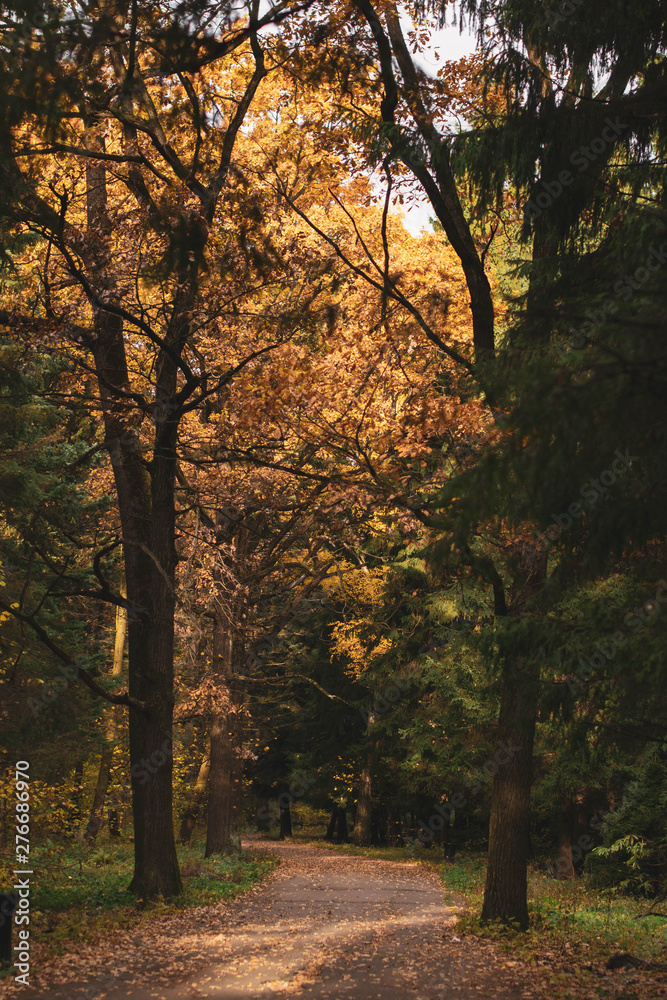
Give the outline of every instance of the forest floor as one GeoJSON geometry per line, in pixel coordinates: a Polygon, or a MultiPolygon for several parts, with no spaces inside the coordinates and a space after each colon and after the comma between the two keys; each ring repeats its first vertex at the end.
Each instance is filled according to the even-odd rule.
{"type": "Polygon", "coordinates": [[[404,1000],[407,996],[428,1000],[468,1000],[482,996],[489,1000],[556,997],[609,997],[615,1000],[667,996],[658,982],[643,982],[635,993],[636,975],[600,972],[595,982],[558,986],[542,969],[525,963],[495,943],[470,934],[458,935],[455,924],[463,902],[450,893],[445,903],[443,886],[436,873],[421,865],[351,855],[302,844],[266,842],[249,836],[243,846],[280,856],[281,863],[272,876],[236,900],[169,915],[99,941],[82,943],[39,970],[27,990],[6,979],[0,988],[2,997],[51,1000],[266,1000],[295,997],[305,1000],[404,1000]]]}

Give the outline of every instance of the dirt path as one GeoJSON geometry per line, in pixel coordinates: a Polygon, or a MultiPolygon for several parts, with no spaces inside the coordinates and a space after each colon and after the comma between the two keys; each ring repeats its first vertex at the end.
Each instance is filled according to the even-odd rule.
{"type": "MultiPolygon", "coordinates": [[[[161,921],[156,928],[133,935],[120,935],[117,946],[97,955],[95,965],[63,959],[60,985],[20,993],[25,1000],[32,996],[50,1000],[198,1000],[278,1000],[292,996],[310,1000],[402,1000],[408,996],[428,1000],[466,1000],[483,996],[488,1000],[517,1000],[535,997],[534,975],[519,963],[513,963],[487,943],[471,937],[459,941],[453,932],[454,910],[444,902],[442,888],[435,874],[415,865],[356,857],[298,845],[269,843],[267,849],[282,856],[282,864],[267,882],[234,902],[161,921]]],[[[246,838],[243,845],[258,848],[262,843],[246,838]]]]}

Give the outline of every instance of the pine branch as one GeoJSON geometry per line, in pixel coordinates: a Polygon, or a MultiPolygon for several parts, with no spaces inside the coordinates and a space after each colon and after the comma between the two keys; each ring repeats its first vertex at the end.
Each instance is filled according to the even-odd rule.
{"type": "Polygon", "coordinates": [[[24,614],[8,604],[0,598],[0,609],[10,614],[18,620],[30,626],[42,643],[76,675],[93,693],[114,705],[126,705],[144,713],[147,711],[145,703],[130,696],[127,691],[117,695],[107,691],[98,684],[87,670],[79,665],[77,661],[52,640],[45,628],[35,621],[33,616],[24,614]]]}

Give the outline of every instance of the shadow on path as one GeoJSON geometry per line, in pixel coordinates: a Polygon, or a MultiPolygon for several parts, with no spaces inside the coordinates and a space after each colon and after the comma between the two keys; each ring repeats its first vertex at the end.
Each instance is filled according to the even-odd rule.
{"type": "Polygon", "coordinates": [[[443,889],[436,875],[417,865],[358,857],[295,844],[277,843],[246,836],[242,846],[280,855],[282,864],[264,884],[230,903],[159,921],[159,926],[140,932],[99,961],[93,973],[74,977],[69,966],[69,981],[36,992],[21,990],[23,1000],[38,996],[45,1000],[276,1000],[293,996],[311,1000],[402,1000],[407,997],[436,1000],[485,996],[485,1000],[517,1000],[538,996],[526,967],[501,956],[490,944],[471,937],[458,941],[452,930],[456,912],[443,901],[443,889]]]}

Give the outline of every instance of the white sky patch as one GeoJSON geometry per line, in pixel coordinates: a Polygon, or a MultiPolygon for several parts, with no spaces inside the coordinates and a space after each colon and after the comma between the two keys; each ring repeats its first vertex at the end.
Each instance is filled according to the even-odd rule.
{"type": "Polygon", "coordinates": [[[419,236],[423,229],[429,232],[432,230],[430,219],[435,218],[435,212],[429,201],[425,197],[408,206],[399,206],[399,209],[402,213],[405,227],[412,236],[419,236]]]}
{"type": "MultiPolygon", "coordinates": [[[[436,76],[438,68],[445,62],[456,60],[473,53],[477,47],[475,36],[466,30],[461,32],[459,27],[452,25],[439,30],[434,30],[431,37],[431,42],[425,53],[413,57],[417,66],[430,76],[436,76]]],[[[409,30],[409,22],[403,24],[404,30],[409,30]]]]}
{"type": "MultiPolygon", "coordinates": [[[[416,66],[429,76],[436,77],[439,68],[445,62],[458,60],[473,53],[476,48],[476,37],[468,30],[461,31],[458,26],[449,25],[441,29],[433,29],[429,43],[424,50],[417,54],[413,53],[413,59],[416,66]]],[[[414,236],[418,236],[423,229],[430,231],[431,227],[428,220],[436,214],[426,197],[413,200],[406,206],[395,206],[394,210],[402,213],[407,230],[414,236]]],[[[402,28],[406,36],[413,26],[413,22],[405,12],[401,11],[402,28]]],[[[260,18],[272,8],[271,0],[262,0],[260,7],[260,18]]],[[[265,31],[277,30],[269,27],[265,31]]]]}
{"type": "MultiPolygon", "coordinates": [[[[445,62],[458,60],[473,53],[477,47],[475,36],[465,29],[462,33],[458,27],[452,25],[432,32],[431,42],[424,52],[413,56],[416,65],[430,76],[435,77],[440,66],[445,62]]],[[[423,197],[403,207],[402,210],[406,227],[413,236],[418,236],[423,229],[431,231],[429,219],[435,217],[435,213],[427,198],[423,197]]],[[[403,24],[404,32],[410,30],[411,22],[406,18],[403,24]]]]}

